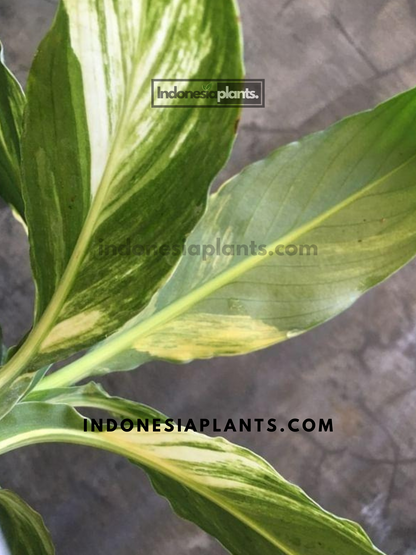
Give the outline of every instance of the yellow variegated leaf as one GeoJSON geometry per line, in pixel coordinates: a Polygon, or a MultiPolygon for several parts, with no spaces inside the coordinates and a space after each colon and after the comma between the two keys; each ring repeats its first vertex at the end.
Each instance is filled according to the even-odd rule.
{"type": "Polygon", "coordinates": [[[208,211],[188,239],[187,246],[215,247],[219,238],[222,246],[231,245],[235,250],[233,256],[228,249],[207,257],[185,255],[175,273],[146,310],[84,357],[48,379],[41,387],[61,386],[92,374],[133,368],[152,358],[183,362],[193,359],[247,353],[300,334],[326,321],[347,308],[369,289],[385,279],[409,261],[416,254],[416,135],[413,130],[416,117],[416,89],[387,101],[375,109],[346,119],[326,130],[279,149],[264,160],[250,166],[223,186],[210,200],[208,211]],[[258,249],[251,251],[253,243],[258,249]]]}
{"type": "Polygon", "coordinates": [[[157,78],[188,79],[239,79],[243,74],[240,28],[234,0],[125,0],[118,2],[111,0],[62,0],[52,28],[40,46],[28,79],[26,122],[23,140],[24,194],[37,296],[35,326],[27,341],[0,376],[0,387],[7,384],[24,369],[31,371],[66,357],[113,333],[141,310],[167,278],[178,260],[186,237],[204,212],[209,185],[228,157],[234,139],[239,107],[231,107],[221,110],[203,106],[203,99],[196,100],[196,107],[184,107],[173,101],[170,108],[153,108],[151,104],[151,80],[157,78]],[[100,256],[101,243],[118,247],[130,240],[146,246],[172,244],[180,247],[168,257],[161,253],[150,256],[100,256]]]}
{"type": "Polygon", "coordinates": [[[302,490],[286,481],[265,461],[253,453],[221,438],[213,438],[193,432],[182,432],[169,422],[169,431],[164,430],[165,417],[142,405],[107,396],[101,390],[91,385],[84,388],[37,393],[38,398],[44,396],[44,402],[29,402],[17,405],[1,422],[0,435],[0,454],[20,446],[44,442],[64,442],[85,444],[114,452],[128,458],[144,469],[149,476],[157,492],[167,498],[178,515],[193,522],[215,537],[234,555],[381,555],[361,528],[352,522],[338,518],[325,511],[310,499],[302,490]],[[104,409],[137,423],[137,419],[162,422],[161,431],[124,432],[120,430],[98,432],[84,431],[84,419],[70,407],[60,403],[104,409]]]}
{"type": "Polygon", "coordinates": [[[3,555],[54,555],[55,551],[49,533],[45,527],[42,518],[21,499],[15,494],[8,490],[0,489],[0,553],[3,555]]]}

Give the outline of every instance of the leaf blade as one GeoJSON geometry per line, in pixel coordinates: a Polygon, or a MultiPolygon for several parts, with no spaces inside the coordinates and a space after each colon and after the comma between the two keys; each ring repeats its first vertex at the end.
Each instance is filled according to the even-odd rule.
{"type": "MultiPolygon", "coordinates": [[[[68,406],[54,403],[54,392],[43,393],[48,402],[28,402],[17,406],[6,418],[0,437],[0,453],[31,442],[60,441],[85,444],[115,452],[132,460],[148,473],[157,491],[167,498],[179,515],[193,522],[214,536],[234,555],[338,555],[381,555],[358,525],[331,515],[314,503],[303,491],[284,480],[274,469],[258,456],[221,438],[212,438],[192,432],[144,432],[128,434],[120,431],[95,433],[83,432],[83,418],[68,406]]],[[[57,392],[56,402],[63,402],[65,398],[75,406],[97,406],[100,391],[92,386],[57,392]]],[[[123,416],[143,418],[147,414],[151,422],[155,417],[154,409],[113,397],[111,411],[123,416]]],[[[102,408],[108,411],[108,396],[104,395],[102,408]]]]}
{"type": "Polygon", "coordinates": [[[42,519],[39,514],[29,507],[24,501],[11,491],[0,489],[0,546],[7,549],[4,555],[54,555],[55,552],[50,535],[46,528],[42,519]],[[2,533],[6,546],[2,545],[2,533]]]}
{"type": "Polygon", "coordinates": [[[0,41],[0,194],[6,202],[13,206],[24,221],[24,206],[21,194],[20,159],[20,142],[23,120],[23,112],[25,104],[25,99],[23,91],[17,80],[7,68],[4,61],[4,55],[3,46],[0,41]]]}
{"type": "Polygon", "coordinates": [[[347,118],[329,129],[277,150],[266,159],[251,166],[227,183],[211,198],[208,211],[188,239],[187,245],[215,245],[215,238],[222,234],[230,245],[264,245],[265,255],[218,256],[205,262],[199,257],[184,257],[171,279],[145,311],[82,359],[61,372],[61,377],[52,377],[46,386],[66,384],[82,376],[134,368],[153,357],[181,363],[194,359],[246,353],[298,335],[326,321],[350,306],[367,290],[387,278],[414,257],[416,250],[416,234],[413,215],[416,209],[416,191],[412,177],[416,167],[416,141],[412,130],[416,114],[416,92],[412,90],[390,100],[373,110],[347,118]],[[280,256],[274,251],[281,244],[285,247],[300,241],[308,246],[318,246],[318,256],[280,256]]]}
{"type": "Polygon", "coordinates": [[[148,77],[168,72],[193,79],[206,72],[215,78],[231,75],[234,79],[242,76],[240,33],[233,2],[180,2],[162,3],[129,1],[119,6],[110,1],[78,3],[71,0],[62,0],[53,28],[41,46],[29,78],[24,158],[25,172],[25,195],[28,206],[32,259],[38,293],[36,318],[43,330],[36,339],[41,358],[33,364],[41,366],[86,347],[123,324],[131,316],[145,306],[159,285],[166,280],[180,255],[151,257],[100,257],[99,248],[102,241],[118,246],[123,245],[131,235],[138,235],[145,245],[159,244],[170,240],[180,245],[203,212],[209,185],[228,157],[235,134],[233,125],[239,110],[232,107],[220,115],[218,110],[186,109],[152,109],[149,104],[148,77]],[[205,148],[205,134],[217,133],[220,137],[205,148]],[[53,117],[47,118],[50,105],[54,106],[53,117]],[[57,69],[51,79],[50,68],[57,69]]]}

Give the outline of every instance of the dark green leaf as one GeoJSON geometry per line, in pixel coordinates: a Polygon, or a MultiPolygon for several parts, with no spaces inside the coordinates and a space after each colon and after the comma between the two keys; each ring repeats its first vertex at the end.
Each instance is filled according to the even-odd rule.
{"type": "Polygon", "coordinates": [[[33,510],[21,499],[15,494],[7,490],[0,490],[0,553],[3,555],[53,555],[55,551],[49,534],[40,515],[33,510]]]}
{"type": "Polygon", "coordinates": [[[6,202],[12,205],[24,220],[24,206],[21,193],[20,156],[20,142],[23,119],[23,113],[25,102],[24,94],[21,87],[15,78],[5,66],[3,48],[0,42],[0,194],[6,202]]]}

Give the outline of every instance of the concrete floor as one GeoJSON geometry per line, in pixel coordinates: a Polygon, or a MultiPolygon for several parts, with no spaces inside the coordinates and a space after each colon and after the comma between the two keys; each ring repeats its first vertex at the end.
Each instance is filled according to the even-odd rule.
{"type": "MultiPolygon", "coordinates": [[[[111,392],[148,403],[175,417],[264,417],[273,414],[282,417],[334,417],[335,433],[326,435],[229,434],[230,439],[247,446],[266,457],[286,478],[300,485],[328,510],[360,522],[379,547],[391,555],[416,555],[416,447],[414,432],[416,417],[416,293],[413,263],[358,302],[350,311],[311,333],[270,349],[243,357],[193,363],[182,367],[154,362],[133,373],[109,376],[104,383],[111,392]]],[[[263,110],[246,110],[234,155],[224,176],[229,176],[276,147],[323,127],[350,113],[369,107],[416,84],[416,2],[410,0],[240,0],[246,39],[247,76],[266,79],[267,107],[263,110]]],[[[116,456],[71,446],[46,446],[29,448],[1,458],[0,485],[15,490],[44,515],[60,555],[132,555],[219,555],[225,551],[198,529],[172,515],[166,502],[154,495],[143,473],[116,456]]],[[[0,317],[9,343],[17,340],[30,326],[33,296],[25,237],[3,204],[0,210],[0,317]]],[[[0,0],[0,33],[12,69],[24,81],[35,47],[53,17],[54,0],[0,0]]]]}

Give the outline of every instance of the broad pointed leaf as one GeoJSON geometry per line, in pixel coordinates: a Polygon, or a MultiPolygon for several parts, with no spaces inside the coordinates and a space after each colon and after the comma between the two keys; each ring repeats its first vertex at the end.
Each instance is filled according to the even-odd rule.
{"type": "Polygon", "coordinates": [[[24,501],[11,491],[7,490],[0,490],[0,552],[3,555],[53,555],[55,552],[51,538],[40,515],[28,506],[24,501]]]}
{"type": "Polygon", "coordinates": [[[328,320],[353,304],[362,294],[388,277],[414,257],[416,250],[416,135],[413,130],[416,119],[416,90],[411,90],[369,111],[346,119],[324,131],[277,150],[266,159],[251,166],[226,184],[211,199],[207,213],[187,240],[187,246],[216,246],[219,238],[222,246],[231,245],[236,254],[230,255],[230,249],[207,257],[185,255],[174,275],[148,308],[121,331],[56,377],[52,376],[45,386],[62,385],[89,374],[134,368],[151,357],[181,362],[221,355],[234,355],[256,350],[300,334],[328,320]],[[256,255],[246,251],[254,243],[257,247],[256,255]]]}
{"type": "MultiPolygon", "coordinates": [[[[84,419],[68,406],[36,402],[28,402],[17,406],[4,420],[0,433],[0,453],[31,443],[56,441],[87,444],[123,455],[142,467],[150,477],[157,492],[167,498],[178,515],[195,523],[214,536],[234,555],[381,555],[358,525],[331,515],[316,504],[301,490],[283,479],[274,469],[258,456],[221,438],[214,439],[193,432],[165,431],[155,432],[83,432],[84,419]]],[[[137,404],[135,411],[131,402],[115,399],[110,407],[108,397],[104,395],[101,408],[108,409],[125,418],[144,418],[148,408],[137,404]]],[[[90,387],[91,401],[88,390],[84,389],[58,393],[62,401],[66,397],[72,404],[97,407],[98,391],[90,387]]],[[[149,423],[155,418],[154,411],[148,411],[149,423]]],[[[53,400],[53,391],[46,395],[53,400]]]]}
{"type": "Polygon", "coordinates": [[[40,351],[40,358],[33,364],[39,367],[86,347],[117,329],[144,307],[157,289],[166,279],[179,258],[181,249],[169,256],[112,256],[113,249],[121,248],[131,240],[146,246],[170,244],[181,245],[204,211],[208,187],[228,157],[235,134],[235,122],[240,109],[152,108],[150,91],[152,78],[242,78],[240,30],[234,1],[217,0],[126,0],[122,2],[62,0],[52,29],[41,45],[28,79],[28,104],[23,145],[24,188],[30,237],[32,262],[37,288],[36,328],[26,350],[40,351]],[[102,244],[110,246],[110,254],[102,256],[99,249],[102,244]]]}
{"type": "Polygon", "coordinates": [[[24,207],[21,192],[20,151],[20,142],[23,119],[23,113],[25,102],[24,94],[20,85],[10,71],[5,67],[3,47],[0,42],[0,196],[14,208],[24,220],[24,207]]]}

